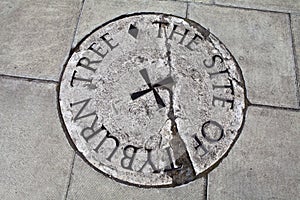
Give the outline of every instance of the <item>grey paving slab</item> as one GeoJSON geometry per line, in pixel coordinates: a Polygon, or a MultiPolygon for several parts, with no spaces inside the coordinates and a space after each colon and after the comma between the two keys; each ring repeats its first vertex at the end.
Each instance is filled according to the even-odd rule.
{"type": "Polygon", "coordinates": [[[230,200],[235,199],[300,199],[300,142],[300,112],[296,112],[250,107],[247,113],[245,127],[240,137],[226,159],[213,171],[209,175],[208,197],[212,200],[219,199],[226,199],[230,200]]]}
{"type": "Polygon", "coordinates": [[[213,4],[214,2],[214,0],[192,0],[190,1],[197,2],[210,4],[213,4]]]}
{"type": "Polygon", "coordinates": [[[191,3],[189,7],[189,18],[198,22],[207,28],[223,42],[235,57],[242,69],[245,80],[248,97],[252,103],[267,104],[279,106],[298,107],[296,90],[293,52],[291,34],[289,26],[289,17],[285,14],[236,9],[203,5],[191,3]]]}
{"type": "Polygon", "coordinates": [[[138,12],[159,12],[168,13],[184,17],[186,16],[186,10],[187,4],[183,2],[166,1],[130,0],[112,0],[108,1],[100,0],[102,1],[92,0],[87,0],[85,2],[81,17],[79,23],[77,33],[73,45],[76,45],[84,36],[88,34],[94,29],[104,23],[117,17],[121,15],[138,12]]]}
{"type": "Polygon", "coordinates": [[[297,81],[298,87],[298,94],[299,106],[300,104],[300,69],[299,71],[300,67],[300,15],[291,15],[291,22],[294,41],[295,54],[296,64],[297,81]]]}
{"type": "Polygon", "coordinates": [[[215,3],[218,4],[229,6],[246,7],[244,8],[258,9],[274,11],[285,12],[300,12],[300,1],[298,0],[215,0],[215,3]]]}
{"type": "Polygon", "coordinates": [[[76,156],[73,169],[71,182],[69,190],[67,200],[83,200],[88,199],[103,200],[101,199],[110,200],[116,200],[114,199],[123,200],[127,199],[134,200],[141,200],[139,199],[148,200],[171,200],[180,200],[184,199],[191,200],[200,199],[198,200],[204,199],[205,179],[199,179],[186,185],[174,188],[140,188],[132,186],[125,185],[117,182],[109,178],[98,172],[97,172],[86,163],[78,156],[76,156]]]}
{"type": "Polygon", "coordinates": [[[63,64],[68,54],[72,40],[81,4],[81,0],[52,1],[48,0],[44,1],[40,0],[36,1],[26,0],[20,0],[12,1],[2,0],[0,4],[1,9],[0,14],[1,21],[0,39],[1,46],[0,55],[0,74],[38,78],[43,79],[58,80],[63,64]]]}
{"type": "Polygon", "coordinates": [[[0,81],[1,86],[0,91],[0,120],[1,128],[0,133],[1,137],[0,144],[1,153],[0,156],[0,196],[2,200],[11,199],[62,199],[66,191],[73,154],[73,152],[68,143],[59,121],[56,106],[56,93],[54,84],[29,82],[25,81],[6,79],[1,78],[0,81]]]}
{"type": "Polygon", "coordinates": [[[194,2],[208,4],[213,4],[214,2],[214,0],[187,0],[184,2],[194,2]]]}

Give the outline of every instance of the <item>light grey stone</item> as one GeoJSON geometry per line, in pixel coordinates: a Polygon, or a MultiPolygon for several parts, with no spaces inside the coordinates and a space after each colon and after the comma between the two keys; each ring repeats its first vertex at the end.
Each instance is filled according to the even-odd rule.
{"type": "Polygon", "coordinates": [[[69,200],[83,200],[87,199],[102,200],[114,200],[118,199],[139,200],[141,199],[146,200],[180,200],[184,199],[189,200],[198,200],[205,199],[205,179],[203,178],[197,180],[186,185],[174,188],[140,188],[132,186],[125,185],[109,178],[98,172],[93,169],[78,156],[76,156],[69,190],[67,198],[69,200]]]}
{"type": "Polygon", "coordinates": [[[71,137],[78,149],[92,165],[108,175],[130,183],[149,186],[171,186],[184,184],[199,176],[222,158],[226,153],[237,136],[243,122],[243,110],[245,106],[243,82],[240,70],[232,56],[220,42],[200,25],[181,18],[166,15],[146,14],[139,14],[121,18],[99,29],[85,39],[71,56],[64,71],[60,86],[60,106],[65,123],[71,137]],[[174,163],[180,166],[180,170],[172,168],[174,163]],[[157,22],[167,24],[162,27],[157,22]],[[106,56],[99,56],[102,52],[106,56]],[[146,72],[149,80],[145,78],[146,72]]]}
{"type": "Polygon", "coordinates": [[[214,2],[214,0],[177,0],[177,1],[192,2],[200,3],[207,4],[213,4],[214,2]]]}
{"type": "Polygon", "coordinates": [[[294,55],[296,60],[296,69],[298,85],[298,95],[299,107],[300,105],[300,15],[291,15],[292,31],[294,39],[294,46],[296,55],[294,55]]]}
{"type": "Polygon", "coordinates": [[[209,4],[213,4],[214,2],[214,0],[191,0],[191,1],[199,3],[209,4]]]}
{"type": "Polygon", "coordinates": [[[295,76],[291,35],[289,25],[289,19],[288,15],[275,13],[263,12],[220,7],[203,5],[197,5],[191,3],[189,7],[189,18],[196,21],[206,27],[222,41],[235,57],[241,68],[245,79],[246,87],[249,100],[253,103],[292,107],[298,107],[296,91],[295,76]]]}
{"type": "Polygon", "coordinates": [[[240,7],[256,9],[268,10],[270,11],[289,12],[300,12],[300,1],[298,0],[215,0],[216,5],[217,4],[229,6],[240,7]]]}
{"type": "Polygon", "coordinates": [[[54,1],[49,0],[45,1],[41,0],[36,1],[26,0],[15,0],[17,1],[1,0],[0,5],[1,9],[0,14],[1,21],[0,39],[1,46],[0,55],[0,74],[46,79],[53,80],[58,80],[63,65],[70,49],[74,33],[75,27],[79,13],[81,2],[80,0],[54,1]]]}
{"type": "Polygon", "coordinates": [[[243,131],[230,153],[216,169],[209,174],[208,199],[213,200],[223,199],[227,200],[238,199],[300,199],[300,142],[300,111],[296,112],[261,108],[250,107],[247,113],[245,126],[243,131]]]}
{"type": "Polygon", "coordinates": [[[138,0],[113,0],[107,1],[103,0],[99,1],[95,0],[89,0],[85,2],[81,17],[79,23],[78,28],[73,45],[76,45],[82,38],[88,34],[93,30],[104,23],[113,19],[119,16],[126,14],[138,12],[158,12],[177,15],[182,17],[186,17],[186,12],[187,4],[183,2],[166,1],[138,0]]]}
{"type": "Polygon", "coordinates": [[[56,105],[56,85],[16,80],[6,79],[1,78],[0,81],[1,86],[0,91],[0,120],[1,128],[0,133],[1,137],[0,144],[1,149],[0,160],[0,193],[1,199],[7,200],[14,199],[62,199],[66,192],[70,170],[71,163],[73,156],[73,152],[67,141],[64,133],[62,130],[58,117],[56,105]]]}

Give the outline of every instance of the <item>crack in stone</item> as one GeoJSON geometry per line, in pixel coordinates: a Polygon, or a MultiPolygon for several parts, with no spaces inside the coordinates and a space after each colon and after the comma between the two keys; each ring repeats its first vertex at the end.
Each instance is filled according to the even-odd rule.
{"type": "MultiPolygon", "coordinates": [[[[169,94],[170,103],[169,108],[168,117],[171,122],[171,128],[172,138],[170,142],[170,147],[172,148],[175,159],[175,165],[178,166],[173,168],[175,169],[166,171],[166,172],[172,179],[173,185],[178,185],[183,184],[195,179],[196,178],[196,174],[191,160],[185,144],[181,137],[180,138],[179,132],[177,127],[176,118],[174,111],[174,94],[171,88],[164,87],[162,88],[167,90],[169,94]]],[[[169,71],[169,76],[171,76],[172,70],[174,67],[172,66],[171,53],[170,47],[172,46],[168,43],[168,39],[165,26],[164,28],[163,26],[165,37],[165,44],[167,51],[166,53],[168,61],[169,71]]]]}

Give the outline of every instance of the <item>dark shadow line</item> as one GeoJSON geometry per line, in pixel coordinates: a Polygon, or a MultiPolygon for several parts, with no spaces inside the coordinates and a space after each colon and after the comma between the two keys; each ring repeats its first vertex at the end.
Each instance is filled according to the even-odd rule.
{"type": "Polygon", "coordinates": [[[294,62],[295,78],[296,89],[296,93],[298,101],[298,105],[300,106],[300,90],[299,86],[300,88],[299,82],[300,84],[299,75],[299,68],[297,59],[297,55],[295,41],[295,37],[293,31],[292,21],[291,18],[291,14],[288,14],[289,18],[289,24],[290,34],[292,42],[292,46],[294,62]]]}
{"type": "Polygon", "coordinates": [[[296,108],[284,107],[276,106],[268,105],[258,104],[254,104],[250,103],[249,106],[250,107],[252,106],[262,108],[272,109],[279,110],[295,111],[298,112],[300,111],[300,108],[296,108]]]}
{"type": "Polygon", "coordinates": [[[70,51],[73,49],[76,44],[74,44],[75,38],[77,34],[78,29],[80,21],[82,15],[85,2],[85,0],[82,0],[81,5],[81,6],[78,17],[77,16],[77,21],[75,27],[75,29],[73,35],[73,39],[72,39],[70,51]]]}
{"type": "Polygon", "coordinates": [[[0,74],[0,78],[7,79],[17,80],[21,80],[31,82],[46,83],[57,84],[60,82],[53,80],[44,79],[34,78],[26,77],[11,75],[0,74]]]}
{"type": "Polygon", "coordinates": [[[132,100],[136,100],[138,98],[143,96],[144,95],[145,95],[153,90],[153,88],[149,88],[144,90],[136,92],[130,94],[132,100]]]}
{"type": "Polygon", "coordinates": [[[78,44],[74,44],[76,35],[77,35],[77,32],[80,20],[82,14],[85,1],[86,0],[82,0],[81,2],[81,6],[80,8],[78,17],[76,18],[77,20],[72,37],[71,44],[70,42],[70,47],[67,53],[68,54],[63,61],[62,67],[60,69],[60,74],[62,74],[64,70],[65,64],[67,63],[71,56],[73,52],[74,47],[78,44]]]}
{"type": "Polygon", "coordinates": [[[185,18],[189,18],[189,10],[190,2],[185,2],[186,4],[186,9],[185,18]]]}
{"type": "Polygon", "coordinates": [[[209,181],[209,174],[206,174],[205,179],[205,189],[204,200],[208,200],[208,194],[209,190],[208,192],[209,187],[208,189],[209,181]]]}
{"type": "Polygon", "coordinates": [[[289,12],[280,11],[270,10],[254,8],[244,7],[230,5],[226,5],[217,3],[210,3],[196,2],[192,2],[193,4],[198,5],[204,5],[214,7],[212,6],[224,8],[229,8],[242,10],[253,11],[266,12],[270,13],[283,14],[289,14],[289,12]]]}
{"type": "Polygon", "coordinates": [[[68,179],[68,183],[66,192],[64,198],[64,200],[67,200],[68,195],[70,186],[71,184],[71,182],[73,171],[75,161],[76,153],[74,150],[73,154],[73,158],[71,163],[70,172],[68,179]]]}

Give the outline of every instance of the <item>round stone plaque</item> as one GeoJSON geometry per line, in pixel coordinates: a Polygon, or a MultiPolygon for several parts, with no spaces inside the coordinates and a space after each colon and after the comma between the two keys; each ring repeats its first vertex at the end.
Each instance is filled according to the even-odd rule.
{"type": "Polygon", "coordinates": [[[243,124],[245,103],[245,92],[243,79],[240,69],[232,55],[216,37],[200,25],[190,20],[170,15],[149,13],[140,13],[120,17],[105,24],[95,30],[81,41],[73,51],[65,66],[60,82],[59,95],[59,106],[64,125],[72,142],[84,159],[96,168],[107,175],[123,182],[136,185],[157,187],[158,186],[172,187],[190,182],[212,169],[228,151],[240,133],[243,124]]]}

